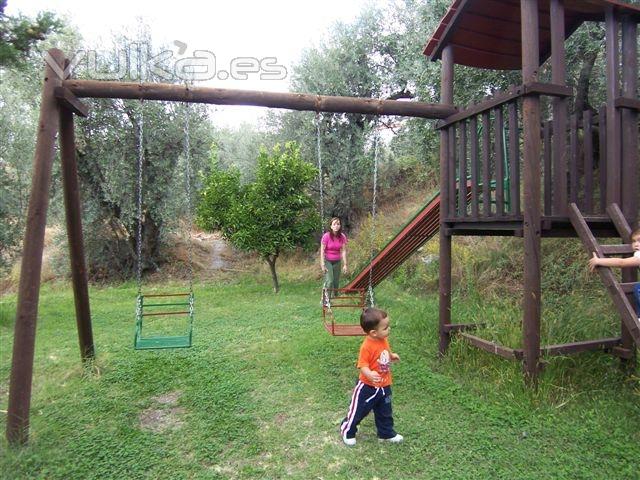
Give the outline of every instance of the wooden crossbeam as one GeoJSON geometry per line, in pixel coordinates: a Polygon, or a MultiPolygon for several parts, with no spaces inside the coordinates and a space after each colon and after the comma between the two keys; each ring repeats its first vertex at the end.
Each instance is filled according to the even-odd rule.
{"type": "Polygon", "coordinates": [[[560,344],[546,346],[541,348],[541,354],[549,356],[573,354],[588,351],[610,349],[620,345],[621,341],[621,337],[616,337],[614,338],[608,338],[560,344]]]}
{"type": "Polygon", "coordinates": [[[245,105],[306,111],[342,113],[356,113],[376,115],[393,115],[434,119],[443,119],[456,112],[457,108],[452,105],[435,104],[420,102],[351,97],[330,96],[300,93],[291,93],[199,87],[158,83],[115,82],[105,81],[72,79],[63,81],[64,87],[69,88],[77,97],[112,98],[170,101],[224,105],[245,105]]]}
{"type": "Polygon", "coordinates": [[[462,332],[464,333],[460,333],[460,337],[464,339],[472,345],[485,351],[499,356],[506,359],[513,360],[521,360],[523,357],[523,351],[520,349],[514,349],[497,344],[494,342],[475,336],[462,332]]]}
{"type": "Polygon", "coordinates": [[[85,104],[80,101],[69,89],[62,87],[55,87],[54,94],[58,102],[65,108],[71,111],[75,114],[82,117],[87,117],[89,112],[89,107],[85,104]]]}
{"type": "Polygon", "coordinates": [[[633,110],[640,111],[640,99],[634,98],[623,97],[619,97],[614,100],[614,106],[618,108],[624,108],[633,110]]]}
{"type": "Polygon", "coordinates": [[[447,324],[443,326],[444,332],[461,332],[469,330],[475,330],[484,327],[484,324],[480,323],[478,324],[447,324]]]}

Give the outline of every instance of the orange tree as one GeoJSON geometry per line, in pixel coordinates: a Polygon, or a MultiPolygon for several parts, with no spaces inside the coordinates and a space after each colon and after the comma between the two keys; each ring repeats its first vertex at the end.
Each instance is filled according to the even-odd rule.
{"type": "Polygon", "coordinates": [[[276,269],[276,262],[281,253],[300,247],[307,249],[314,248],[314,234],[320,222],[313,200],[308,191],[308,187],[317,174],[317,169],[302,159],[297,145],[291,141],[282,146],[276,145],[270,153],[262,149],[258,157],[255,182],[240,185],[240,173],[237,169],[223,170],[217,167],[204,180],[197,211],[197,224],[206,231],[218,230],[234,247],[257,254],[269,264],[275,293],[280,290],[276,269]]]}

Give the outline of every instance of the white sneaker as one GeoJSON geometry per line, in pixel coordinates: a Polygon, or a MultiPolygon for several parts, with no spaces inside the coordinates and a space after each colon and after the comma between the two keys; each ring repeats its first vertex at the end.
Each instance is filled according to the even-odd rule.
{"type": "Polygon", "coordinates": [[[355,446],[356,444],[356,438],[348,438],[347,439],[346,434],[342,436],[342,439],[345,445],[350,446],[355,446]]]}
{"type": "Polygon", "coordinates": [[[402,435],[398,434],[397,434],[393,437],[379,440],[392,443],[399,443],[403,442],[404,437],[402,435]]]}

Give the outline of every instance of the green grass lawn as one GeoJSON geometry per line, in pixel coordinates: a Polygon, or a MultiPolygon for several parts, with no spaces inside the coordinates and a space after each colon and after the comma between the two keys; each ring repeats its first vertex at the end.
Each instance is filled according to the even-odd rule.
{"type": "MultiPolygon", "coordinates": [[[[394,413],[397,431],[406,437],[401,445],[379,444],[371,417],[363,421],[355,448],[344,447],[338,435],[338,424],[344,415],[357,372],[354,366],[360,338],[331,338],[321,326],[318,284],[283,282],[281,294],[274,295],[266,278],[245,278],[237,281],[195,285],[196,311],[193,348],[173,351],[136,351],[132,349],[135,289],[133,285],[90,289],[97,362],[84,371],[79,361],[72,292],[66,284],[44,286],[41,296],[33,389],[30,445],[22,449],[9,448],[4,438],[0,441],[0,470],[2,478],[90,479],[167,478],[297,478],[572,479],[640,479],[640,399],[637,376],[622,376],[614,358],[598,353],[550,359],[537,393],[524,388],[519,364],[503,361],[455,341],[445,360],[437,360],[437,295],[417,299],[388,282],[377,291],[377,302],[391,314],[391,344],[403,359],[394,368],[394,413]]],[[[15,296],[1,299],[0,334],[0,409],[6,412],[15,306],[15,296]]],[[[457,302],[453,313],[459,317],[477,316],[477,306],[457,302]]],[[[0,428],[4,437],[6,413],[2,413],[0,428]]],[[[483,315],[491,314],[491,306],[484,306],[483,315]]]]}

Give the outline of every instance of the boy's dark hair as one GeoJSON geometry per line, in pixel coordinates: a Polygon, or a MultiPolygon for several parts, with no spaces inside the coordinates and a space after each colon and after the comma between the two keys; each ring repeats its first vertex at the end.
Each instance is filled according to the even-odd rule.
{"type": "Polygon", "coordinates": [[[369,308],[365,308],[362,313],[360,319],[360,323],[361,327],[365,333],[368,333],[372,330],[376,329],[381,320],[387,317],[387,312],[376,308],[371,307],[369,308]]]}
{"type": "Polygon", "coordinates": [[[640,227],[635,229],[631,232],[630,238],[632,239],[637,237],[640,236],[640,227]]]}

